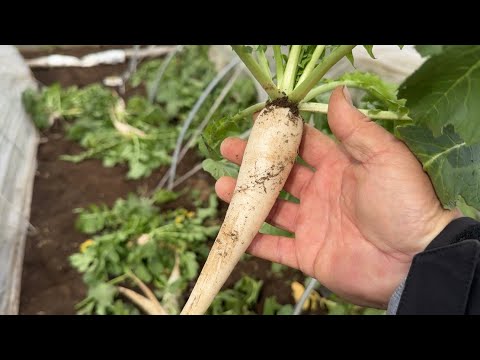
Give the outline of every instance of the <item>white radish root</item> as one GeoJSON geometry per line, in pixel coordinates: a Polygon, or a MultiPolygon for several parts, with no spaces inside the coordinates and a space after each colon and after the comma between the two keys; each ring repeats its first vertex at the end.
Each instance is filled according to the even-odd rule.
{"type": "Polygon", "coordinates": [[[233,196],[223,224],[192,292],[181,314],[186,315],[195,315],[204,314],[259,230],[272,208],[289,175],[297,155],[303,132],[303,121],[300,116],[294,114],[289,108],[270,105],[261,112],[255,121],[244,155],[233,196]]]}
{"type": "Polygon", "coordinates": [[[158,305],[147,298],[130,289],[119,286],[117,288],[120,294],[124,295],[128,299],[139,307],[148,315],[167,315],[163,308],[158,306],[158,305]]]}

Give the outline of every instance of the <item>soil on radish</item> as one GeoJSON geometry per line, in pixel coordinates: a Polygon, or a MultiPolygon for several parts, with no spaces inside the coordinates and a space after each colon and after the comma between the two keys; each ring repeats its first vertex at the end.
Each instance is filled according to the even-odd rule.
{"type": "Polygon", "coordinates": [[[280,107],[289,108],[293,115],[298,116],[299,114],[299,110],[297,104],[290,102],[287,96],[286,96],[279,98],[272,101],[268,101],[266,105],[267,111],[270,106],[275,106],[280,107]]]}
{"type": "MultiPolygon", "coordinates": [[[[37,157],[38,165],[34,186],[30,221],[37,230],[28,236],[25,251],[20,304],[20,314],[75,314],[74,305],[85,297],[86,289],[79,274],[69,265],[68,258],[72,253],[77,252],[80,244],[86,240],[86,236],[76,231],[74,227],[76,216],[72,211],[76,208],[101,202],[111,205],[118,198],[140,189],[152,189],[159,181],[165,172],[166,168],[159,169],[146,179],[135,181],[125,179],[126,167],[104,168],[99,160],[89,160],[76,164],[60,160],[59,155],[79,153],[82,147],[64,138],[63,130],[59,126],[55,126],[43,134],[37,157]]],[[[289,269],[279,274],[272,274],[271,263],[255,258],[251,258],[238,265],[224,286],[230,287],[245,274],[264,281],[256,311],[260,312],[266,298],[275,295],[280,304],[293,303],[291,295],[290,284],[293,280],[302,281],[304,277],[297,272],[289,269]]],[[[121,75],[127,66],[123,65],[105,65],[89,68],[34,69],[33,73],[40,82],[46,85],[58,82],[64,86],[76,85],[84,86],[93,82],[101,82],[106,76],[121,75]]],[[[200,190],[201,196],[206,199],[213,190],[214,180],[207,174],[202,171],[181,185],[178,190],[186,188],[200,190]]],[[[191,169],[200,159],[195,151],[191,151],[179,165],[178,173],[182,174],[191,169]]],[[[84,47],[66,50],[57,50],[53,52],[77,56],[82,56],[90,52],[98,51],[99,47],[84,47]]],[[[169,205],[170,208],[181,207],[193,209],[193,205],[185,196],[169,205]]],[[[50,54],[53,50],[49,50],[23,52],[28,58],[50,54]]],[[[227,206],[221,203],[221,217],[225,214],[227,206]]],[[[133,94],[131,90],[127,89],[127,95],[133,94]]]]}

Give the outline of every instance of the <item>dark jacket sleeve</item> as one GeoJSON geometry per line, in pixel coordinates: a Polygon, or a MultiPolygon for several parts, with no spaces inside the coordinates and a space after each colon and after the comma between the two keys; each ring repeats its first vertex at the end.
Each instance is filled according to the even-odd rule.
{"type": "Polygon", "coordinates": [[[424,252],[417,254],[414,258],[402,292],[396,315],[419,314],[480,314],[480,223],[470,218],[463,217],[453,221],[433,240],[424,252]]]}

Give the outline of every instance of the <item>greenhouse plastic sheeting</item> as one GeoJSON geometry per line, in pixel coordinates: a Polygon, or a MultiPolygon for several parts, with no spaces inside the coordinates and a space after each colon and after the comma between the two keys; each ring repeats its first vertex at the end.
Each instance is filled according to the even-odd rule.
{"type": "Polygon", "coordinates": [[[36,169],[36,151],[38,143],[38,134],[30,119],[24,110],[21,99],[22,92],[29,87],[34,87],[35,83],[29,69],[14,46],[0,46],[0,314],[18,314],[20,287],[24,248],[29,222],[30,207],[34,177],[36,169]]]}

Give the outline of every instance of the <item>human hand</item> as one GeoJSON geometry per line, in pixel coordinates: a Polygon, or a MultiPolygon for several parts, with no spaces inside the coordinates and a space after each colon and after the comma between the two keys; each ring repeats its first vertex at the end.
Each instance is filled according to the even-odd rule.
{"type": "MultiPolygon", "coordinates": [[[[359,305],[385,308],[394,290],[407,275],[413,256],[420,252],[455,218],[460,216],[459,212],[444,210],[436,195],[430,180],[419,162],[407,146],[383,128],[363,115],[352,105],[348,90],[337,87],[330,99],[328,118],[330,127],[339,143],[312,127],[305,124],[303,138],[299,152],[301,157],[317,171],[312,171],[308,168],[298,164],[294,166],[284,189],[300,199],[300,205],[278,199],[267,221],[276,226],[295,232],[295,239],[269,235],[257,234],[248,250],[253,255],[290,266],[318,279],[325,286],[340,296],[359,305]]],[[[223,142],[221,149],[223,157],[237,164],[241,163],[246,141],[230,137],[223,142]]],[[[229,177],[223,177],[216,182],[216,192],[221,199],[230,202],[236,181],[229,177]]]]}

